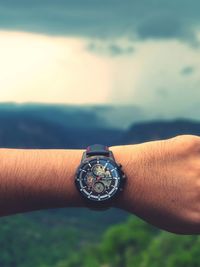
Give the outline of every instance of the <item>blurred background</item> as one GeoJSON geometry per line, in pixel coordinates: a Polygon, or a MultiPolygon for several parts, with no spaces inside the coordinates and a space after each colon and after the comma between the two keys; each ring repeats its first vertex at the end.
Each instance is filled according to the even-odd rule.
{"type": "MultiPolygon", "coordinates": [[[[0,146],[10,148],[84,148],[91,143],[102,143],[106,145],[132,144],[147,141],[167,138],[180,134],[200,134],[200,4],[198,0],[183,0],[163,1],[157,0],[40,0],[0,0],[0,146]]],[[[200,238],[196,236],[177,236],[154,228],[135,217],[115,208],[104,212],[97,212],[84,209],[55,209],[0,218],[0,267],[161,267],[196,267],[200,265],[200,238]]]]}

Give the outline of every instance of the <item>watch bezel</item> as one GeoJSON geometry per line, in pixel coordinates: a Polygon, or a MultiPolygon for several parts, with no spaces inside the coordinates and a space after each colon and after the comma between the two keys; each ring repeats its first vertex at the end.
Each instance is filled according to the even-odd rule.
{"type": "Polygon", "coordinates": [[[125,176],[124,173],[121,168],[121,164],[118,163],[114,160],[112,158],[100,155],[96,155],[84,159],[77,168],[75,176],[75,184],[81,196],[89,203],[107,203],[114,200],[119,194],[123,189],[125,180],[125,176]],[[81,170],[83,166],[91,161],[97,160],[96,161],[100,160],[102,159],[106,161],[109,161],[113,166],[115,168],[119,175],[118,186],[116,191],[108,198],[99,200],[100,199],[88,198],[81,190],[79,180],[80,168],[81,170]]]}

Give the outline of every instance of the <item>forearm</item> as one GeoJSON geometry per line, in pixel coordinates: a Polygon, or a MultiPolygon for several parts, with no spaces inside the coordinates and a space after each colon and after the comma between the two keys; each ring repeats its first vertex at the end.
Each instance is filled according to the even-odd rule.
{"type": "MultiPolygon", "coordinates": [[[[41,209],[61,207],[82,207],[86,205],[76,188],[74,182],[76,170],[81,161],[81,158],[84,150],[78,149],[49,150],[45,149],[0,149],[0,216],[41,209]]],[[[124,171],[130,180],[134,174],[135,167],[133,161],[135,153],[133,153],[133,146],[115,146],[111,148],[113,150],[116,161],[122,163],[124,171]]],[[[120,203],[125,203],[125,199],[122,194],[119,199],[120,203]]]]}
{"type": "Polygon", "coordinates": [[[75,187],[74,182],[74,177],[75,171],[81,160],[83,150],[41,150],[35,149],[31,150],[11,149],[0,149],[0,216],[21,212],[47,208],[81,206],[83,205],[82,200],[75,187]]]}
{"type": "MultiPolygon", "coordinates": [[[[114,202],[113,206],[124,209],[138,216],[156,226],[169,231],[179,233],[200,233],[200,141],[200,137],[194,136],[181,136],[176,138],[160,141],[154,141],[136,145],[113,146],[109,149],[113,151],[116,162],[121,163],[123,170],[126,175],[127,179],[124,189],[119,196],[114,202]]],[[[84,207],[85,203],[77,190],[75,186],[75,173],[77,168],[81,161],[83,150],[34,150],[0,149],[0,216],[16,213],[40,209],[63,207],[84,207]]]]}

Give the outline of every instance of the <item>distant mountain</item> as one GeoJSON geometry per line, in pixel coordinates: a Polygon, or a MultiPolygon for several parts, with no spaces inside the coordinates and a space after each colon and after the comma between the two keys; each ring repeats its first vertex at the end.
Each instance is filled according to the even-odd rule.
{"type": "Polygon", "coordinates": [[[153,140],[165,139],[173,137],[177,135],[187,134],[200,135],[200,122],[187,120],[183,119],[176,119],[178,120],[164,121],[151,121],[140,123],[136,123],[131,126],[127,131],[125,131],[121,139],[121,144],[128,144],[144,142],[148,141],[153,140]]]}
{"type": "Polygon", "coordinates": [[[109,146],[112,145],[137,143],[145,141],[167,138],[180,134],[200,134],[200,123],[194,121],[182,119],[164,121],[162,120],[134,123],[126,129],[124,126],[128,122],[121,123],[126,120],[125,114],[131,113],[132,109],[139,112],[136,108],[127,107],[125,113],[121,112],[122,106],[118,111],[116,107],[108,106],[77,106],[30,104],[22,104],[6,103],[0,105],[0,147],[27,148],[83,148],[92,143],[103,143],[109,146]],[[113,118],[115,121],[113,124],[110,122],[113,118]],[[118,128],[112,126],[118,125],[118,128]],[[117,117],[119,121],[117,124],[117,117]]]}
{"type": "Polygon", "coordinates": [[[34,117],[39,117],[44,120],[50,122],[55,122],[55,121],[59,124],[63,125],[63,123],[69,127],[78,128],[88,128],[100,126],[103,127],[126,129],[131,123],[135,122],[139,122],[150,119],[153,115],[136,106],[132,105],[101,105],[103,104],[95,105],[69,105],[50,104],[28,103],[23,104],[9,103],[0,103],[0,112],[14,112],[17,114],[21,114],[26,113],[34,117]]]}
{"type": "Polygon", "coordinates": [[[51,105],[37,105],[33,104],[29,105],[1,104],[0,107],[0,147],[27,148],[83,148],[92,143],[103,143],[107,145],[111,145],[117,142],[122,133],[122,130],[110,127],[107,122],[102,119],[94,112],[83,107],[51,105]]]}

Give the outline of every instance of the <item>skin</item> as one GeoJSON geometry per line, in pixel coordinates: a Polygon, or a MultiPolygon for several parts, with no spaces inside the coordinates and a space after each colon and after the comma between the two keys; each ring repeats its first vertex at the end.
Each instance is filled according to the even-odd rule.
{"type": "MultiPolygon", "coordinates": [[[[127,145],[110,147],[114,154],[116,161],[122,165],[127,178],[126,184],[118,199],[115,200],[113,206],[127,211],[140,217],[144,220],[162,229],[172,232],[182,234],[193,234],[200,233],[200,137],[191,135],[182,135],[170,139],[158,141],[153,141],[135,145],[127,145]]],[[[83,150],[38,150],[0,149],[0,216],[41,209],[61,207],[84,207],[84,203],[75,186],[74,181],[75,171],[81,160],[83,150]]]]}

